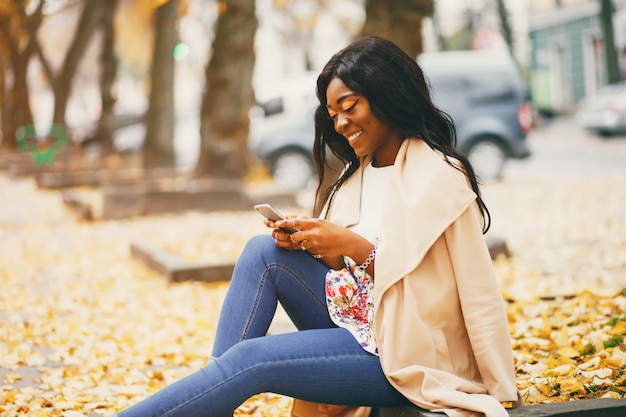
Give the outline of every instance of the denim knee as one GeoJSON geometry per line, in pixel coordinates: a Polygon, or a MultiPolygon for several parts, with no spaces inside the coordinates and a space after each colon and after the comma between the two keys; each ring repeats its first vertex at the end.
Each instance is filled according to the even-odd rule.
{"type": "Polygon", "coordinates": [[[273,250],[277,249],[274,238],[269,234],[262,234],[260,235],[256,235],[249,239],[244,248],[244,253],[249,251],[254,252],[263,252],[269,250],[273,250]]]}

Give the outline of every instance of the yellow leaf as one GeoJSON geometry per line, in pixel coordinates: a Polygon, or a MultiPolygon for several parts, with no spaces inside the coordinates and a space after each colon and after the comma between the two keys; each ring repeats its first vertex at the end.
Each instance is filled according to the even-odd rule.
{"type": "Polygon", "coordinates": [[[14,404],[16,400],[16,395],[15,391],[12,390],[7,392],[6,393],[4,396],[4,403],[7,404],[14,404]]]}
{"type": "Polygon", "coordinates": [[[530,386],[522,392],[522,395],[526,403],[536,403],[540,402],[545,401],[548,397],[542,393],[534,386],[530,386]]]}
{"type": "Polygon", "coordinates": [[[553,389],[553,385],[546,382],[542,383],[538,383],[534,385],[537,389],[542,394],[547,397],[549,396],[553,389]]]}
{"type": "Polygon", "coordinates": [[[623,368],[626,367],[626,352],[624,352],[618,349],[614,349],[611,355],[611,357],[606,359],[605,361],[611,366],[619,368],[623,368]]]}
{"type": "Polygon", "coordinates": [[[609,332],[612,336],[626,336],[626,321],[624,320],[620,320],[616,322],[615,326],[612,327],[609,332]]]}
{"type": "Polygon", "coordinates": [[[618,386],[626,387],[626,373],[625,373],[615,380],[614,383],[615,386],[620,387],[618,386]]]}
{"type": "Polygon", "coordinates": [[[74,400],[75,401],[81,403],[85,403],[89,402],[93,400],[93,398],[91,395],[85,394],[81,394],[83,395],[79,395],[73,398],[74,400]]]}
{"type": "Polygon", "coordinates": [[[546,363],[549,369],[553,369],[562,364],[552,353],[547,360],[546,363]]]}
{"type": "Polygon", "coordinates": [[[560,387],[561,391],[563,391],[571,393],[575,393],[585,389],[584,384],[574,377],[571,377],[560,382],[560,387]]]}
{"type": "Polygon", "coordinates": [[[601,396],[600,398],[606,398],[617,399],[621,399],[622,397],[618,392],[612,391],[608,391],[608,392],[601,396]]]}
{"type": "Polygon", "coordinates": [[[607,378],[613,375],[614,371],[612,369],[608,368],[600,368],[602,369],[598,369],[589,371],[585,371],[581,372],[581,375],[586,378],[590,378],[597,377],[602,379],[607,378]]]}
{"type": "Polygon", "coordinates": [[[17,373],[8,373],[4,375],[4,379],[8,384],[12,384],[18,381],[22,380],[22,375],[17,373]]]}
{"type": "Polygon", "coordinates": [[[599,356],[596,356],[591,359],[583,363],[578,365],[578,369],[583,370],[587,370],[598,367],[600,364],[601,360],[599,356]]]}
{"type": "Polygon", "coordinates": [[[580,352],[577,350],[571,347],[563,347],[558,350],[558,351],[559,356],[562,356],[568,358],[572,358],[580,356],[580,352]]]}
{"type": "Polygon", "coordinates": [[[567,375],[571,373],[573,369],[573,365],[569,364],[565,364],[552,369],[550,369],[545,373],[549,376],[563,376],[567,375]]]}

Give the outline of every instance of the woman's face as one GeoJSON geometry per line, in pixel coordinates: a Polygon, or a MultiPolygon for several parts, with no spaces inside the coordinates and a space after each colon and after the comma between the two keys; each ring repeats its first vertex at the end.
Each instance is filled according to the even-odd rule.
{"type": "Polygon", "coordinates": [[[377,118],[371,111],[368,100],[362,95],[349,89],[340,78],[335,77],[330,82],[326,91],[327,107],[329,115],[333,121],[335,130],[345,138],[354,150],[357,156],[361,157],[372,155],[374,159],[374,165],[378,167],[392,165],[403,139],[401,133],[389,124],[377,118]]]}

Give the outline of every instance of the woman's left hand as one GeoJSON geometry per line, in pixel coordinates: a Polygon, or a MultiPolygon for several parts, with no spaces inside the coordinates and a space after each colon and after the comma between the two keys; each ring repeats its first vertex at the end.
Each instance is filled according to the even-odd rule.
{"type": "Polygon", "coordinates": [[[315,218],[295,217],[275,222],[274,226],[278,228],[295,227],[300,231],[292,233],[286,233],[276,228],[272,234],[276,241],[276,245],[290,250],[304,250],[317,257],[322,257],[327,260],[336,259],[343,255],[359,258],[364,252],[366,257],[373,245],[363,237],[345,227],[337,225],[323,219],[315,218]]]}

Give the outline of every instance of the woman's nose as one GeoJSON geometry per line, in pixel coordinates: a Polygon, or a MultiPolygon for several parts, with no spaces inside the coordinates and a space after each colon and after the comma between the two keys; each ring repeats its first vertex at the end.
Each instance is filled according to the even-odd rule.
{"type": "Polygon", "coordinates": [[[335,130],[339,133],[342,133],[345,128],[349,123],[349,118],[344,115],[338,114],[336,118],[335,130]]]}

